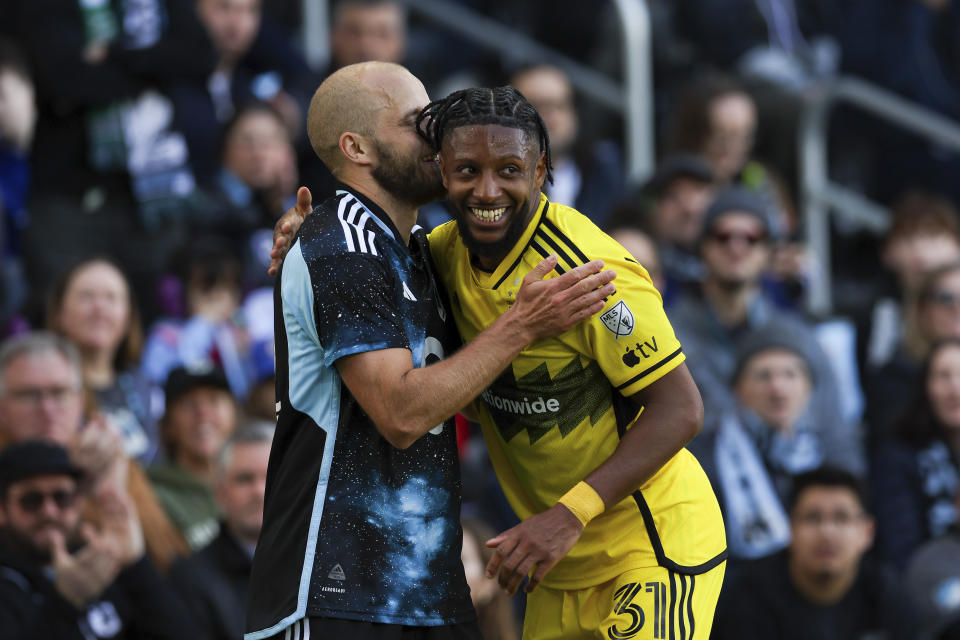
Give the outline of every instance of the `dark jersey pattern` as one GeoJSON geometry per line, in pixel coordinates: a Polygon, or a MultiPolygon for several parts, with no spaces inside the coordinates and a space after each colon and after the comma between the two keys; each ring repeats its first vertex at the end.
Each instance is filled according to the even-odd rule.
{"type": "Polygon", "coordinates": [[[396,449],[383,439],[341,380],[333,363],[346,355],[388,348],[409,348],[415,365],[424,367],[460,345],[442,294],[438,289],[424,233],[416,229],[407,248],[389,218],[373,203],[343,189],[307,217],[283,265],[275,293],[278,421],[268,469],[264,522],[256,552],[249,590],[246,640],[269,637],[307,615],[429,627],[466,621],[475,618],[460,560],[460,483],[453,420],[438,426],[406,450],[396,449]]]}

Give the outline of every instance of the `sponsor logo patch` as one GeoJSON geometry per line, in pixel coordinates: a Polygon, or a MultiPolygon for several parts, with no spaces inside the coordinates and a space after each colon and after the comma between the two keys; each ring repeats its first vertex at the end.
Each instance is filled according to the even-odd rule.
{"type": "Polygon", "coordinates": [[[632,312],[622,299],[612,308],[600,316],[600,319],[606,327],[609,330],[618,338],[622,336],[628,336],[633,332],[634,324],[634,317],[632,312]]]}
{"type": "Polygon", "coordinates": [[[651,340],[636,343],[635,347],[627,347],[625,353],[622,357],[624,364],[630,367],[634,367],[641,362],[640,357],[646,359],[658,351],[658,347],[655,336],[651,336],[651,340]]]}
{"type": "Polygon", "coordinates": [[[336,564],[331,570],[328,575],[328,578],[335,580],[342,581],[346,580],[345,574],[340,564],[336,564]]]}

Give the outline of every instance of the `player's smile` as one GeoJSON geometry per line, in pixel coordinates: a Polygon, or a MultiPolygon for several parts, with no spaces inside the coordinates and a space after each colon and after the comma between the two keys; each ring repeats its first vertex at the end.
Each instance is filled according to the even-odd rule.
{"type": "Polygon", "coordinates": [[[522,130],[499,125],[463,126],[451,131],[444,143],[441,158],[443,179],[465,243],[485,268],[492,269],[507,255],[522,234],[539,203],[540,190],[545,176],[545,160],[534,141],[522,130]]]}

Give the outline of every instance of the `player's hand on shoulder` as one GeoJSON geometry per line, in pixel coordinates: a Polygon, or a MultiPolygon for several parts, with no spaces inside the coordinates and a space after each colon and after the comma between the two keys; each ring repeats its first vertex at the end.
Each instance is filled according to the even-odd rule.
{"type": "Polygon", "coordinates": [[[307,215],[312,211],[312,195],[307,187],[301,186],[297,193],[297,202],[295,206],[287,210],[277,222],[274,228],[273,239],[273,246],[270,253],[271,261],[267,271],[271,275],[276,275],[283,260],[292,243],[292,241],[307,215]]]}
{"type": "Polygon", "coordinates": [[[580,521],[564,505],[558,504],[544,512],[537,514],[486,542],[486,546],[496,549],[486,568],[487,578],[496,578],[501,588],[511,595],[515,594],[525,577],[534,570],[525,589],[527,593],[533,591],[546,575],[570,550],[578,540],[584,528],[580,521]]]}
{"type": "Polygon", "coordinates": [[[531,341],[561,334],[603,309],[606,297],[615,293],[616,287],[612,282],[617,274],[612,270],[603,270],[603,261],[597,260],[586,263],[555,278],[544,279],[557,265],[557,256],[551,255],[542,261],[524,277],[516,302],[511,309],[518,317],[531,336],[531,341]]]}

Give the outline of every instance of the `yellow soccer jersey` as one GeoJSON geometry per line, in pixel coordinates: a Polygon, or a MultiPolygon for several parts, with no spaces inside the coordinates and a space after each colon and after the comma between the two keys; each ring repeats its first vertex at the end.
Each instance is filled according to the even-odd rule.
{"type": "MultiPolygon", "coordinates": [[[[626,399],[663,376],[684,361],[684,354],[665,315],[661,299],[645,270],[618,244],[578,211],[541,199],[536,215],[516,246],[492,274],[473,267],[454,221],[437,228],[429,237],[431,252],[450,297],[457,326],[465,341],[470,340],[510,307],[526,274],[551,252],[560,258],[554,276],[598,257],[617,272],[616,293],[608,299],[603,312],[558,337],[530,344],[476,402],[491,459],[505,493],[516,513],[523,519],[547,509],[611,455],[641,409],[626,399]]],[[[547,574],[544,584],[554,589],[577,589],[605,582],[627,569],[660,565],[684,573],[700,573],[717,565],[726,555],[721,511],[708,480],[695,458],[684,448],[637,491],[590,522],[568,556],[547,574]]]]}

